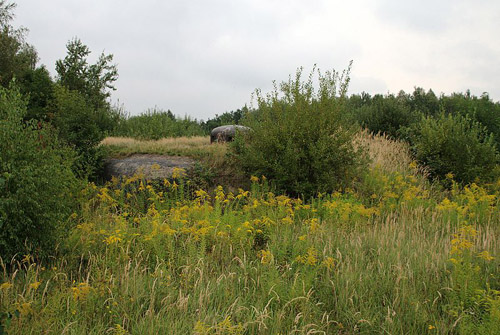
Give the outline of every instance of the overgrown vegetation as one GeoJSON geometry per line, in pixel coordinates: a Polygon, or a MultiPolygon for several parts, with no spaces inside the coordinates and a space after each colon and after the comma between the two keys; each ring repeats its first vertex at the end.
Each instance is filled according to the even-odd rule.
{"type": "MultiPolygon", "coordinates": [[[[181,171],[176,172],[173,179],[151,183],[138,177],[114,181],[100,187],[90,186],[86,189],[83,215],[72,217],[73,230],[64,243],[64,254],[48,263],[36,265],[29,254],[22,262],[7,265],[1,285],[2,309],[8,316],[8,334],[22,334],[50,329],[53,333],[94,334],[106,332],[120,334],[168,333],[175,334],[238,334],[315,333],[325,334],[388,333],[492,334],[498,325],[499,277],[498,243],[499,183],[485,188],[475,185],[462,189],[457,183],[446,196],[426,183],[413,164],[401,164],[397,156],[390,162],[387,148],[395,148],[396,143],[376,137],[370,145],[383,156],[373,158],[378,162],[386,160],[384,165],[374,164],[367,175],[377,192],[366,196],[355,189],[323,195],[308,202],[274,193],[265,177],[253,177],[251,190],[231,193],[219,187],[212,193],[190,188],[181,171]]],[[[400,151],[409,162],[408,152],[400,151]]]]}
{"type": "Polygon", "coordinates": [[[16,88],[6,89],[0,86],[0,247],[0,258],[8,262],[15,255],[30,253],[36,254],[41,258],[52,254],[56,245],[68,230],[67,218],[75,209],[80,186],[71,169],[71,165],[75,158],[73,152],[61,143],[47,124],[38,124],[34,121],[23,123],[27,105],[16,88]]]}
{"type": "Polygon", "coordinates": [[[431,176],[444,180],[447,174],[452,174],[459,183],[466,184],[482,181],[491,183],[499,174],[497,167],[499,156],[495,144],[493,134],[487,132],[486,128],[476,121],[472,121],[469,117],[460,115],[442,114],[436,118],[425,117],[417,124],[413,125],[411,137],[416,158],[420,164],[426,166],[431,176]]]}
{"type": "Polygon", "coordinates": [[[320,192],[329,192],[349,185],[362,169],[363,160],[361,147],[356,148],[353,142],[356,129],[341,121],[349,77],[349,70],[341,75],[334,71],[323,74],[318,70],[319,90],[315,92],[313,78],[316,73],[314,69],[307,81],[302,82],[302,70],[298,69],[295,78],[281,84],[272,92],[264,96],[258,89],[255,93],[258,106],[256,112],[249,114],[244,124],[249,126],[253,131],[239,137],[234,146],[236,157],[244,170],[251,174],[264,175],[272,180],[280,191],[285,191],[292,194],[310,197],[320,192]]]}
{"type": "Polygon", "coordinates": [[[479,98],[467,94],[438,95],[418,88],[411,94],[346,96],[349,72],[312,72],[308,80],[302,80],[302,70],[267,94],[256,91],[257,106],[224,113],[206,122],[175,117],[172,112],[155,109],[139,116],[127,117],[109,99],[118,73],[110,55],[101,54],[95,64],[88,64],[89,49],[77,38],[68,43],[66,57],[56,63],[58,78],[52,79],[44,66],[38,66],[35,48],[25,42],[26,29],[11,27],[14,5],[0,0],[0,323],[0,334],[265,334],[497,334],[500,327],[500,204],[499,151],[500,106],[484,94],[479,98]],[[227,175],[228,187],[199,188],[200,182],[179,169],[166,179],[146,180],[140,175],[95,184],[88,181],[99,175],[103,153],[115,156],[146,153],[193,156],[207,165],[206,176],[217,182],[227,175]],[[238,136],[234,145],[210,144],[207,134],[215,126],[242,122],[253,128],[246,136],[238,136]],[[248,181],[240,185],[232,181],[246,172],[248,181]],[[136,138],[107,137],[109,133],[136,138]],[[312,79],[318,73],[318,91],[312,79]]]}
{"type": "Polygon", "coordinates": [[[195,119],[193,120],[188,117],[182,118],[176,117],[170,110],[166,111],[160,110],[155,108],[137,116],[131,116],[127,118],[123,117],[119,120],[113,133],[114,136],[123,137],[129,137],[144,140],[157,140],[165,138],[188,136],[200,136],[208,134],[195,119]]]}

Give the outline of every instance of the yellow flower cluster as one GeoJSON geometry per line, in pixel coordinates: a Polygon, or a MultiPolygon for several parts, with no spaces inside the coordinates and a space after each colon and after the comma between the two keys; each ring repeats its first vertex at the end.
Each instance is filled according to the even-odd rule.
{"type": "Polygon", "coordinates": [[[93,289],[87,282],[83,282],[71,288],[72,294],[75,301],[85,301],[90,293],[91,293],[93,289]]]}

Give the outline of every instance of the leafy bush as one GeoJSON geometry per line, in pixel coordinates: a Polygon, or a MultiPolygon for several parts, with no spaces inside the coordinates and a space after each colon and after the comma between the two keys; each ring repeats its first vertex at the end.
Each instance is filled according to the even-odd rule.
{"type": "Polygon", "coordinates": [[[278,188],[292,194],[299,194],[309,197],[318,192],[332,191],[338,187],[347,185],[358,173],[363,161],[362,151],[353,145],[354,128],[341,121],[341,113],[348,84],[348,71],[344,71],[341,75],[335,71],[322,74],[318,69],[319,89],[316,93],[313,81],[315,69],[306,82],[301,82],[302,69],[298,69],[294,81],[291,77],[288,82],[283,82],[270,93],[264,96],[258,89],[255,93],[259,109],[249,114],[243,123],[254,130],[247,135],[238,136],[233,147],[243,169],[248,173],[255,175],[263,175],[273,180],[278,188]],[[244,141],[243,136],[248,137],[244,141]]]}
{"type": "Polygon", "coordinates": [[[444,179],[450,172],[456,181],[467,184],[479,180],[488,181],[495,177],[499,156],[495,146],[494,139],[480,123],[471,120],[468,116],[452,115],[442,114],[436,118],[425,117],[412,128],[411,138],[413,151],[417,160],[428,168],[432,177],[444,179]]]}
{"type": "Polygon", "coordinates": [[[51,129],[47,127],[39,128],[34,121],[24,124],[22,120],[26,112],[26,105],[17,89],[0,89],[0,235],[0,256],[5,260],[16,254],[21,254],[36,250],[37,255],[45,255],[54,249],[55,243],[66,228],[64,222],[74,208],[78,182],[71,170],[71,165],[74,159],[72,151],[61,146],[51,129]]]}
{"type": "Polygon", "coordinates": [[[409,126],[418,120],[418,113],[411,110],[407,103],[402,98],[389,95],[385,97],[381,95],[376,95],[369,103],[362,106],[353,113],[360,125],[374,133],[384,133],[393,138],[399,138],[401,135],[401,129],[409,126]]]}
{"type": "Polygon", "coordinates": [[[472,119],[481,123],[487,130],[494,135],[497,147],[500,151],[500,103],[494,103],[489,97],[487,93],[484,93],[480,98],[471,95],[468,90],[465,94],[459,93],[455,93],[449,96],[445,96],[441,97],[441,103],[442,107],[446,113],[454,114],[467,115],[472,119]]]}
{"type": "Polygon", "coordinates": [[[53,125],[57,128],[60,138],[75,149],[78,156],[74,163],[73,168],[78,177],[94,179],[99,175],[103,159],[102,151],[98,146],[100,142],[105,137],[106,131],[110,129],[112,124],[111,115],[107,110],[97,109],[92,108],[81,94],[77,91],[73,91],[61,86],[56,86],[55,95],[55,100],[53,125]]]}

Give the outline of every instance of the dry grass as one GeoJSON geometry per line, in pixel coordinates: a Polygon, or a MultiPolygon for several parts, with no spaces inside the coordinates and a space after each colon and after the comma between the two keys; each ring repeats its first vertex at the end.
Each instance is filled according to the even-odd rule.
{"type": "Polygon", "coordinates": [[[137,140],[132,138],[118,137],[107,137],[100,143],[107,148],[108,156],[113,158],[126,157],[135,154],[153,154],[177,156],[187,156],[203,162],[209,166],[214,167],[219,167],[223,166],[227,150],[227,145],[217,143],[211,144],[208,136],[199,136],[195,137],[166,138],[158,140],[137,140]]]}
{"type": "MultiPolygon", "coordinates": [[[[110,156],[115,157],[122,157],[137,153],[146,154],[160,154],[182,156],[187,156],[195,158],[201,158],[207,156],[216,156],[222,158],[227,152],[227,144],[210,144],[210,140],[208,136],[165,138],[158,140],[137,140],[132,138],[120,137],[107,137],[100,143],[109,149],[110,156]]],[[[367,148],[373,166],[377,166],[385,171],[400,172],[406,172],[412,160],[407,143],[391,139],[384,134],[380,134],[374,135],[364,131],[359,133],[355,140],[359,144],[367,148]]]]}
{"type": "Polygon", "coordinates": [[[209,136],[190,137],[165,138],[158,140],[137,140],[132,138],[120,137],[107,137],[100,144],[106,148],[108,153],[108,157],[117,158],[130,156],[134,154],[153,154],[173,156],[184,156],[192,158],[201,163],[207,169],[207,173],[212,174],[211,178],[213,183],[223,185],[232,190],[235,187],[241,187],[249,182],[247,178],[239,171],[235,167],[227,157],[228,146],[224,143],[217,143],[211,144],[209,136]]]}
{"type": "Polygon", "coordinates": [[[206,155],[221,154],[225,154],[226,150],[226,145],[222,144],[210,144],[210,137],[197,136],[199,137],[189,137],[167,138],[156,140],[137,140],[132,138],[118,137],[107,137],[100,144],[109,148],[111,156],[127,156],[136,153],[141,153],[177,155],[197,157],[206,155]]]}
{"type": "Polygon", "coordinates": [[[357,143],[367,148],[372,163],[372,167],[377,167],[389,172],[408,172],[410,164],[412,160],[410,153],[408,144],[401,141],[390,139],[386,134],[378,134],[374,135],[365,130],[359,133],[356,139],[357,143]]]}
{"type": "Polygon", "coordinates": [[[197,147],[206,145],[210,145],[209,136],[197,136],[195,137],[185,137],[169,138],[165,138],[158,140],[137,140],[132,138],[124,137],[108,137],[103,140],[101,144],[106,145],[131,146],[145,144],[150,144],[158,146],[163,146],[179,148],[192,147],[197,147]]]}

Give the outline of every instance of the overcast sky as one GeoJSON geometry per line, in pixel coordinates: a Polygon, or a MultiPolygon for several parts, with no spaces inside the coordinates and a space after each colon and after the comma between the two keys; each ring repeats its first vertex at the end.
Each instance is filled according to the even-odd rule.
{"type": "Polygon", "coordinates": [[[120,74],[111,100],[120,102],[130,114],[135,115],[155,106],[182,115],[204,120],[251,103],[251,93],[257,88],[270,91],[273,80],[284,81],[302,65],[307,73],[315,63],[323,71],[333,69],[341,71],[353,60],[349,93],[396,93],[402,89],[410,93],[415,86],[433,89],[435,93],[463,92],[467,89],[478,96],[487,91],[493,100],[500,101],[500,1],[496,0],[424,0],[416,1],[394,0],[342,0],[163,0],[43,0],[17,0],[15,25],[29,28],[28,41],[36,47],[41,62],[55,75],[55,61],[65,57],[67,41],[77,36],[87,45],[96,57],[102,52],[113,54],[120,74]]]}

